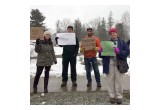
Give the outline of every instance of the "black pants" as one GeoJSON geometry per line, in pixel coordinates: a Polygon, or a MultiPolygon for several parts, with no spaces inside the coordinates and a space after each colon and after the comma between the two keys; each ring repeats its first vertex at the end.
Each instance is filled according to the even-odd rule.
{"type": "Polygon", "coordinates": [[[68,80],[68,66],[70,62],[71,72],[71,78],[72,82],[77,80],[76,66],[76,56],[72,56],[74,55],[70,56],[66,56],[64,57],[63,55],[62,62],[62,80],[63,82],[67,82],[68,80]]]}
{"type": "Polygon", "coordinates": [[[45,73],[44,84],[44,88],[47,88],[48,87],[49,73],[51,66],[41,66],[37,66],[36,77],[35,75],[34,81],[33,88],[37,88],[37,87],[39,80],[40,77],[42,73],[44,67],[45,67],[45,73]]]}

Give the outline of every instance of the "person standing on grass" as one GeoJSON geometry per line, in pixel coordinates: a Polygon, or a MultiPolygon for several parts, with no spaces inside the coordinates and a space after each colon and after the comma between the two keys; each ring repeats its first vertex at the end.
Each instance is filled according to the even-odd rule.
{"type": "Polygon", "coordinates": [[[101,48],[100,41],[101,40],[97,39],[99,38],[94,36],[92,30],[94,29],[90,28],[87,28],[87,36],[84,38],[93,38],[95,39],[96,47],[95,46],[92,50],[88,50],[86,51],[85,49],[81,44],[80,49],[81,54],[83,51],[84,55],[84,60],[86,72],[87,79],[88,81],[87,86],[91,86],[92,85],[91,70],[91,63],[94,71],[95,77],[97,83],[97,87],[101,87],[100,74],[99,72],[97,59],[96,56],[98,50],[99,52],[101,48]]]}
{"type": "Polygon", "coordinates": [[[100,56],[101,59],[102,57],[103,67],[103,73],[107,74],[106,75],[107,81],[106,79],[108,86],[108,92],[110,97],[109,102],[113,104],[115,103],[120,104],[122,104],[123,94],[123,78],[125,71],[126,73],[128,69],[127,58],[128,54],[129,56],[130,51],[128,46],[126,42],[118,38],[117,28],[111,28],[109,31],[109,35],[111,36],[111,40],[114,44],[114,51],[116,55],[117,56],[100,56]],[[120,62],[124,62],[122,63],[120,65],[120,62]],[[122,65],[123,63],[123,67],[122,65]]]}
{"type": "MultiPolygon", "coordinates": [[[[67,85],[68,77],[68,66],[70,62],[71,71],[71,74],[72,86],[77,86],[77,82],[76,84],[77,79],[76,64],[77,59],[76,59],[78,54],[79,48],[79,42],[77,36],[76,39],[76,45],[63,45],[65,46],[60,45],[58,46],[63,47],[62,60],[62,82],[61,87],[65,87],[67,85]]],[[[68,26],[67,28],[67,32],[69,33],[73,33],[74,32],[73,30],[73,26],[68,26]]],[[[55,38],[57,45],[58,43],[58,37],[55,38]]]]}
{"type": "Polygon", "coordinates": [[[48,87],[49,73],[51,66],[51,64],[52,66],[54,61],[54,64],[57,64],[57,62],[53,46],[53,43],[51,39],[51,33],[49,31],[45,31],[44,34],[44,40],[36,39],[35,52],[38,53],[37,58],[37,65],[36,63],[37,68],[36,73],[34,80],[33,87],[33,92],[36,93],[37,93],[37,87],[39,80],[40,77],[44,68],[45,68],[44,86],[44,93],[48,93],[48,87]]]}

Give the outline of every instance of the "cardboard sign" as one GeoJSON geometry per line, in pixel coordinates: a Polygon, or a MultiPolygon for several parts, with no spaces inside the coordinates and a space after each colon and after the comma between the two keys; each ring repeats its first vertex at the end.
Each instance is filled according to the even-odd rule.
{"type": "Polygon", "coordinates": [[[94,38],[83,38],[81,42],[82,43],[82,47],[86,50],[93,50],[93,47],[96,47],[96,43],[94,38]]]}
{"type": "Polygon", "coordinates": [[[43,28],[41,27],[30,27],[30,40],[37,40],[35,39],[40,38],[42,41],[43,37],[43,28]]]}
{"type": "Polygon", "coordinates": [[[58,45],[76,45],[76,42],[75,33],[57,33],[56,37],[58,37],[58,45]]]}
{"type": "Polygon", "coordinates": [[[103,50],[101,54],[101,56],[115,56],[114,47],[114,43],[110,41],[101,41],[101,43],[103,50]]]}

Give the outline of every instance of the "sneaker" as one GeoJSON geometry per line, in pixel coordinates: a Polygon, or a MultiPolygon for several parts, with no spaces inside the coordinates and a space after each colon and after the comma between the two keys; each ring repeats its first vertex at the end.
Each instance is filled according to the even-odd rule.
{"type": "Polygon", "coordinates": [[[117,104],[122,104],[122,99],[117,98],[117,104]]]}
{"type": "Polygon", "coordinates": [[[37,93],[37,88],[33,88],[33,93],[37,93]]]}
{"type": "Polygon", "coordinates": [[[77,86],[77,85],[76,81],[73,81],[72,84],[72,86],[77,86]]]}
{"type": "Polygon", "coordinates": [[[101,83],[97,83],[97,87],[101,87],[101,83]]]}
{"type": "Polygon", "coordinates": [[[92,84],[93,83],[89,82],[88,81],[87,86],[91,86],[92,84]]]}
{"type": "Polygon", "coordinates": [[[110,98],[109,100],[111,104],[112,104],[116,103],[116,99],[114,98],[110,98]]]}
{"type": "Polygon", "coordinates": [[[44,93],[48,93],[48,89],[46,87],[44,90],[44,93]]]}
{"type": "Polygon", "coordinates": [[[61,87],[64,87],[68,84],[66,82],[62,82],[61,87]]]}

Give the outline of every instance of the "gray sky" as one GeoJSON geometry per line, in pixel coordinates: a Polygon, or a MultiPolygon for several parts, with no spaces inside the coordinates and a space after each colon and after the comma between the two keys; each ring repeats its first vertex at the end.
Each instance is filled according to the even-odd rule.
{"type": "Polygon", "coordinates": [[[94,5],[96,6],[90,5],[82,5],[84,6],[76,5],[61,5],[43,6],[39,5],[34,6],[34,5],[29,8],[34,9],[39,9],[41,13],[43,13],[44,16],[46,16],[46,18],[44,22],[48,28],[52,28],[50,29],[55,30],[55,24],[57,20],[64,20],[62,19],[67,18],[71,20],[72,23],[75,19],[79,18],[82,23],[87,23],[88,21],[98,17],[104,17],[107,22],[107,20],[110,10],[111,12],[112,10],[113,14],[114,21],[120,21],[121,18],[123,13],[126,11],[130,11],[130,9],[129,5],[94,5]]]}

